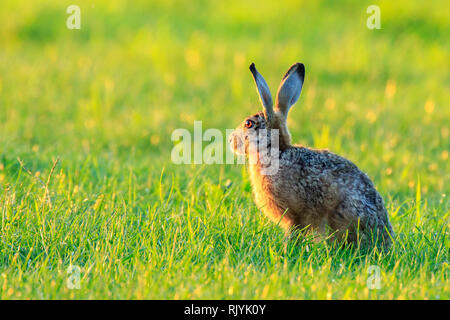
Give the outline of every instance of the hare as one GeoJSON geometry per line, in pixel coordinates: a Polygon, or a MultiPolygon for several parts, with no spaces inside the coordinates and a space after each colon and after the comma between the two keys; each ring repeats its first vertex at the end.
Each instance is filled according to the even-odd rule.
{"type": "Polygon", "coordinates": [[[291,66],[283,78],[278,90],[274,107],[268,85],[252,63],[250,67],[264,111],[248,117],[232,133],[229,139],[230,147],[234,153],[244,155],[249,159],[248,169],[256,204],[269,218],[283,227],[288,235],[294,230],[307,230],[320,239],[326,238],[351,243],[374,243],[379,241],[388,248],[394,235],[382,198],[375,188],[369,177],[350,161],[327,150],[317,150],[298,145],[291,145],[291,136],[287,127],[287,118],[289,110],[299,98],[304,81],[305,69],[303,63],[297,63],[291,66]],[[273,154],[275,149],[278,153],[270,159],[278,163],[274,170],[267,170],[271,164],[267,163],[267,153],[273,154]]]}

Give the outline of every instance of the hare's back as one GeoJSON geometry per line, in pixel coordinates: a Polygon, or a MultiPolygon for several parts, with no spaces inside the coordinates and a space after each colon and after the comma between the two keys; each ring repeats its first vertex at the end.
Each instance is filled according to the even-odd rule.
{"type": "Polygon", "coordinates": [[[307,189],[313,188],[319,190],[323,193],[328,193],[333,196],[335,201],[340,202],[350,200],[355,203],[359,203],[374,211],[378,211],[380,203],[380,197],[369,177],[363,172],[353,163],[345,158],[326,150],[311,149],[299,146],[283,151],[280,158],[280,167],[290,168],[290,174],[295,174],[295,179],[307,189]]]}
{"type": "Polygon", "coordinates": [[[290,166],[296,167],[306,174],[312,173],[321,175],[326,174],[330,174],[334,176],[351,175],[358,175],[362,173],[357,166],[347,159],[329,151],[326,149],[312,149],[301,146],[296,146],[286,150],[281,153],[281,163],[290,166]]]}

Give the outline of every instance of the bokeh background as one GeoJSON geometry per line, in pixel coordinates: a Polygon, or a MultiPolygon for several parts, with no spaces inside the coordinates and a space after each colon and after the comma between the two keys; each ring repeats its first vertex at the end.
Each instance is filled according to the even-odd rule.
{"type": "Polygon", "coordinates": [[[450,126],[450,53],[448,4],[444,1],[119,1],[2,1],[0,13],[0,207],[2,225],[0,247],[0,298],[312,298],[448,298],[448,218],[450,126]],[[347,262],[356,253],[344,253],[331,261],[323,247],[315,254],[295,247],[291,254],[304,257],[286,261],[280,228],[267,223],[253,203],[248,178],[243,165],[174,165],[170,160],[172,130],[182,127],[192,131],[194,119],[203,121],[203,128],[234,128],[246,116],[261,109],[248,66],[254,61],[274,93],[288,66],[299,61],[306,65],[306,80],[300,100],[291,110],[288,122],[294,141],[315,148],[327,148],[348,158],[369,174],[384,198],[402,245],[382,262],[376,254],[361,260],[358,268],[347,262]],[[392,290],[370,291],[365,287],[365,264],[377,259],[392,290]],[[84,284],[79,291],[68,290],[64,283],[68,264],[81,266],[84,284]],[[68,30],[66,8],[73,3],[81,7],[81,30],[68,30]],[[381,10],[381,30],[371,30],[366,27],[368,5],[377,4],[381,10]],[[48,184],[49,202],[40,179],[45,183],[56,158],[60,157],[48,184]],[[403,284],[393,282],[396,277],[403,279],[403,284]],[[332,278],[341,284],[332,287],[332,278]]]}

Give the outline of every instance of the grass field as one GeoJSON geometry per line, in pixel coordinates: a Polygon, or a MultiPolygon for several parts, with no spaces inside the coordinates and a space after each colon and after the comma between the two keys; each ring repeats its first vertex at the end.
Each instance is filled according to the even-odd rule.
{"type": "Polygon", "coordinates": [[[1,3],[0,20],[0,299],[242,299],[449,299],[449,244],[450,60],[449,19],[445,1],[288,1],[284,3],[253,1],[21,1],[6,0],[1,3]],[[233,129],[246,116],[261,109],[248,66],[253,61],[274,91],[288,67],[299,60],[306,65],[306,79],[301,98],[290,113],[289,125],[294,141],[315,148],[327,148],[352,160],[373,179],[387,206],[397,238],[390,252],[331,247],[324,243],[308,245],[306,240],[285,245],[281,228],[267,220],[253,202],[249,180],[244,165],[174,165],[171,160],[171,133],[178,127],[192,131],[194,120],[201,120],[204,128],[233,129]],[[81,9],[81,30],[68,30],[66,7],[77,3],[81,9]],[[371,30],[366,27],[368,5],[377,4],[381,10],[381,30],[371,30]],[[66,283],[76,275],[68,266],[79,266],[80,289],[70,289],[66,283]],[[370,289],[366,283],[373,275],[370,266],[378,268],[380,289],[370,289]]]}

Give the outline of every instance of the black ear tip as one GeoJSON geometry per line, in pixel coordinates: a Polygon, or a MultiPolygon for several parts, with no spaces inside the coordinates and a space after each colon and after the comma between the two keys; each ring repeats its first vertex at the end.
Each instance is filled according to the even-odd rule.
{"type": "Polygon", "coordinates": [[[282,80],[283,80],[288,77],[291,73],[296,72],[299,74],[302,80],[303,81],[305,73],[305,68],[303,63],[298,62],[298,63],[293,64],[289,69],[284,76],[282,80]]]}
{"type": "Polygon", "coordinates": [[[301,76],[302,79],[304,79],[305,71],[305,67],[303,63],[297,63],[297,71],[301,76]]]}
{"type": "Polygon", "coordinates": [[[256,64],[252,63],[249,68],[254,78],[256,79],[257,75],[257,71],[256,70],[255,65],[256,64]]]}

